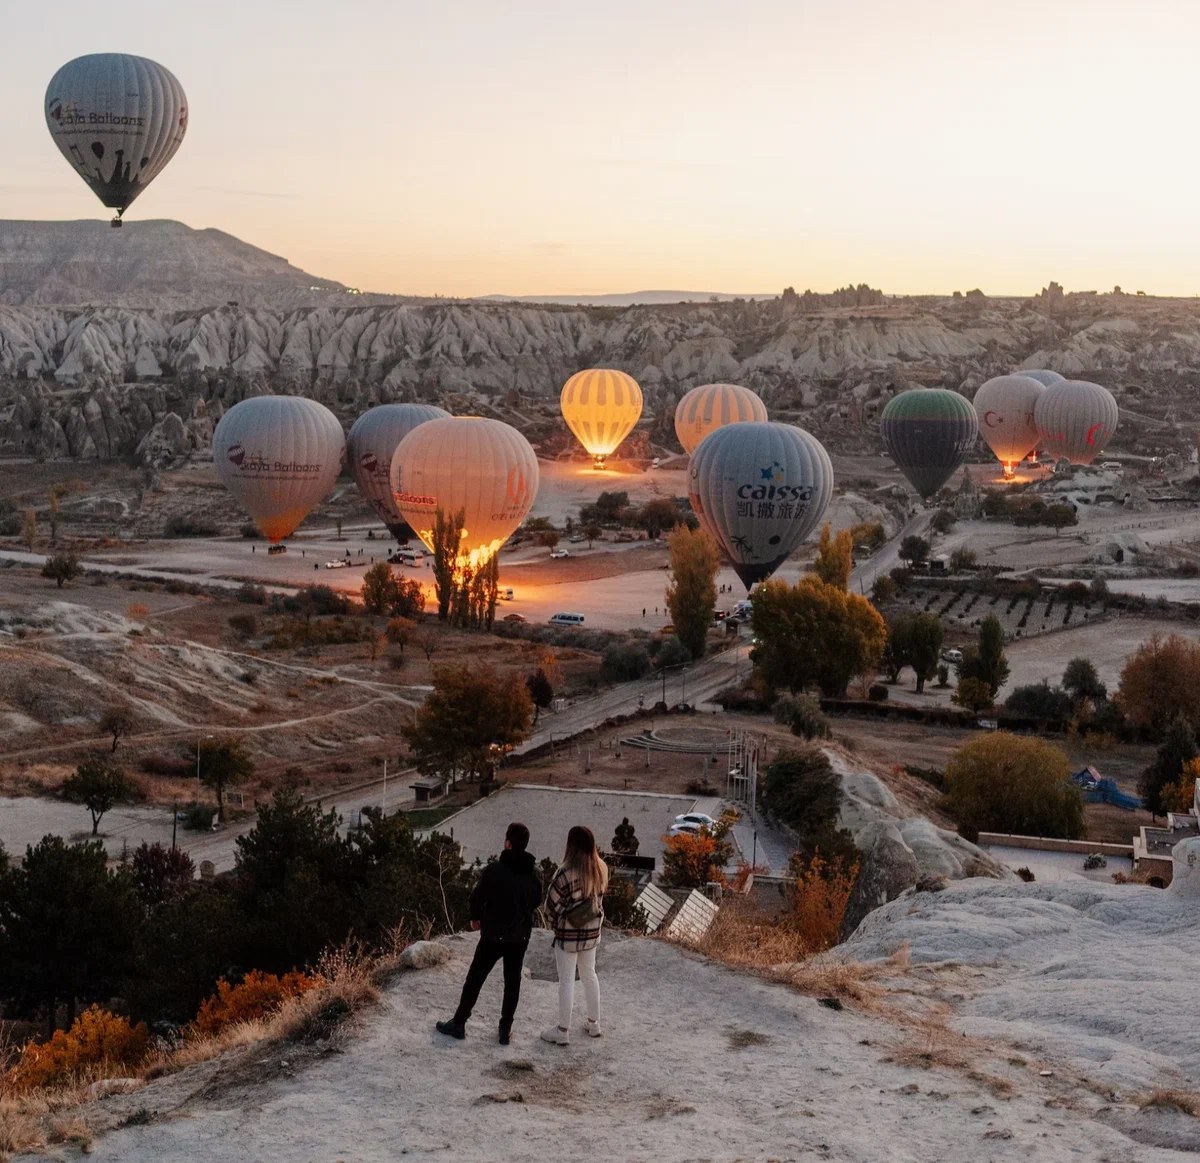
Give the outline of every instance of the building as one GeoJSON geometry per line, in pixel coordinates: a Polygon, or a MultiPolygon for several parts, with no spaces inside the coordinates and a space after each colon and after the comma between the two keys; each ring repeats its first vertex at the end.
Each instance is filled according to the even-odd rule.
{"type": "Polygon", "coordinates": [[[1134,870],[1150,883],[1163,887],[1171,883],[1173,871],[1172,849],[1180,842],[1200,837],[1200,779],[1195,786],[1192,808],[1186,813],[1168,813],[1166,827],[1142,826],[1133,840],[1134,870]]]}

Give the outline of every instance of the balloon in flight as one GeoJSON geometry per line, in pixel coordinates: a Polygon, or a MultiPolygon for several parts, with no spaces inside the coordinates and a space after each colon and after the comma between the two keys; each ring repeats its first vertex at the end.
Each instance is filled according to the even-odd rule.
{"type": "Polygon", "coordinates": [[[391,466],[394,453],[403,437],[420,424],[430,420],[449,417],[448,411],[434,405],[415,403],[390,403],[371,408],[355,421],[347,437],[347,460],[358,489],[394,537],[405,542],[413,532],[397,508],[391,486],[391,466]]]}
{"type": "Polygon", "coordinates": [[[270,541],[279,542],[292,533],[312,508],[327,498],[341,470],[346,450],[342,427],[331,411],[315,401],[293,396],[262,396],[246,399],[232,407],[219,421],[213,435],[213,462],[222,481],[270,541]]]}
{"type": "Polygon", "coordinates": [[[614,452],[640,419],[643,403],[642,391],[633,377],[619,370],[596,368],[578,372],[566,381],[560,396],[561,411],[568,427],[592,457],[596,468],[603,468],[605,459],[614,452]]]}
{"type": "Polygon", "coordinates": [[[974,403],[980,434],[1004,467],[1006,475],[1012,475],[1014,467],[1036,448],[1038,433],[1034,417],[1035,404],[1046,387],[1038,380],[1022,373],[994,377],[980,386],[975,394],[974,403]]]}
{"type": "Polygon", "coordinates": [[[720,427],[708,435],[692,454],[689,473],[689,499],[700,522],[732,562],[734,570],[747,588],[771,575],[803,541],[820,520],[831,498],[834,478],[829,456],[818,440],[803,429],[781,423],[747,422],[720,427]]]}
{"type": "Polygon", "coordinates": [[[767,408],[759,396],[748,388],[734,384],[715,383],[697,386],[686,393],[677,404],[674,421],[676,434],[685,451],[690,455],[709,433],[725,425],[742,422],[765,422],[768,418],[767,408]]]}
{"type": "Polygon", "coordinates": [[[1055,383],[1062,382],[1065,377],[1058,373],[1050,370],[1042,369],[1019,369],[1012,374],[1030,377],[1048,387],[1055,383]]]}
{"type": "Polygon", "coordinates": [[[962,463],[978,436],[978,423],[973,405],[957,392],[942,389],[917,389],[902,392],[891,399],[881,414],[881,433],[890,456],[921,497],[929,497],[938,491],[962,463]]]}
{"type": "Polygon", "coordinates": [[[448,521],[461,510],[465,517],[456,565],[475,568],[487,562],[522,522],[536,499],[540,474],[535,452],[523,435],[508,424],[485,417],[451,417],[426,421],[404,436],[395,452],[391,467],[391,480],[397,509],[427,547],[433,550],[436,512],[440,509],[448,521]]]}
{"type": "Polygon", "coordinates": [[[1118,425],[1119,408],[1112,394],[1102,386],[1088,381],[1064,380],[1046,388],[1038,400],[1035,409],[1035,419],[1039,434],[1039,445],[1046,454],[1055,460],[1066,458],[1071,464],[1090,464],[1110,440],[1118,425]]]}
{"type": "Polygon", "coordinates": [[[120,225],[121,215],[172,158],[183,140],[188,121],[187,104],[182,86],[170,71],[150,59],[122,53],[100,53],[79,57],[62,66],[51,80],[45,95],[45,120],[55,144],[104,205],[118,211],[113,225],[120,225]]]}

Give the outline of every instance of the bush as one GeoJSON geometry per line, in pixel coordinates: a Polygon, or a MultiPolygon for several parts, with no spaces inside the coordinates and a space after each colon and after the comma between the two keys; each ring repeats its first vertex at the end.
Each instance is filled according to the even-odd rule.
{"type": "Polygon", "coordinates": [[[624,877],[612,877],[603,898],[603,907],[606,924],[619,929],[644,934],[647,927],[647,917],[641,906],[635,904],[637,893],[634,883],[624,877]]]}
{"type": "Polygon", "coordinates": [[[217,805],[193,801],[180,810],[181,816],[180,822],[185,830],[194,831],[209,831],[212,827],[212,821],[218,810],[217,805]]]}
{"type": "Polygon", "coordinates": [[[602,676],[609,681],[626,681],[639,679],[648,674],[651,668],[650,656],[644,647],[635,643],[613,645],[604,651],[601,670],[602,676]]]}
{"type": "Polygon", "coordinates": [[[882,702],[887,701],[889,694],[887,687],[883,684],[875,683],[870,686],[868,690],[868,699],[872,702],[882,702]]]}
{"type": "Polygon", "coordinates": [[[841,782],[824,753],[814,746],[800,750],[785,750],[767,767],[764,776],[762,798],[764,806],[776,819],[795,830],[802,850],[811,853],[820,847],[830,859],[846,852],[849,841],[847,834],[836,829],[842,798],[841,782]]]}
{"type": "Polygon", "coordinates": [[[189,1030],[190,1035],[212,1035],[232,1024],[259,1020],[278,1008],[288,998],[299,996],[323,984],[324,978],[300,972],[291,972],[281,976],[252,969],[238,985],[232,985],[223,977],[217,984],[217,992],[203,1003],[189,1030]]]}
{"type": "Polygon", "coordinates": [[[1016,687],[1004,702],[1005,710],[1014,715],[1049,722],[1064,722],[1070,719],[1072,714],[1072,705],[1070,697],[1061,687],[1052,687],[1044,680],[1039,683],[1016,687]]]}
{"type": "Polygon", "coordinates": [[[176,516],[168,519],[164,527],[164,537],[210,537],[218,535],[219,531],[215,524],[209,521],[192,516],[176,516]]]}
{"type": "Polygon", "coordinates": [[[702,797],[713,797],[719,794],[719,789],[712,785],[705,779],[697,779],[688,782],[685,789],[687,795],[702,797]]]}
{"type": "Polygon", "coordinates": [[[817,849],[807,860],[795,853],[789,861],[789,870],[796,878],[791,894],[791,907],[781,920],[781,927],[795,935],[809,954],[817,954],[838,943],[843,916],[858,874],[858,861],[848,854],[826,860],[817,849]]]}
{"type": "Polygon", "coordinates": [[[194,758],[186,758],[176,755],[152,752],[141,757],[139,761],[139,768],[148,774],[169,777],[195,777],[196,770],[194,758]]]}
{"type": "Polygon", "coordinates": [[[235,594],[236,599],[239,603],[265,605],[268,597],[264,586],[245,583],[239,587],[235,594]]]}
{"type": "Polygon", "coordinates": [[[828,720],[821,710],[819,700],[810,694],[781,695],[772,706],[772,713],[776,722],[790,727],[792,733],[807,740],[815,738],[830,738],[831,728],[828,720]]]}
{"type": "Polygon", "coordinates": [[[117,1070],[126,1073],[137,1068],[144,1062],[150,1047],[149,1031],[144,1024],[131,1025],[127,1020],[93,1005],[79,1015],[68,1031],[56,1031],[48,1043],[27,1045],[6,1080],[13,1089],[20,1090],[65,1085],[101,1069],[110,1074],[117,1070]]]}
{"type": "Polygon", "coordinates": [[[1015,870],[1017,877],[1028,884],[1036,880],[1035,874],[1027,866],[1023,866],[1015,870]]]}
{"type": "Polygon", "coordinates": [[[257,628],[257,622],[255,616],[247,613],[231,615],[228,619],[228,624],[237,637],[243,641],[253,637],[257,628]]]}
{"type": "Polygon", "coordinates": [[[692,660],[692,655],[682,643],[677,636],[671,635],[663,640],[656,653],[655,664],[659,669],[666,669],[686,664],[692,660]]]}

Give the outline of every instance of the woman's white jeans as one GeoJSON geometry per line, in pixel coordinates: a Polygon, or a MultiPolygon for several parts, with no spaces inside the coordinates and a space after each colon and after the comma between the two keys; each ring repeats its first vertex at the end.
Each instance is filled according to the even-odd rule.
{"type": "Polygon", "coordinates": [[[595,967],[597,947],[579,952],[564,950],[555,944],[554,953],[558,977],[559,1013],[559,1026],[564,1029],[570,1029],[573,1006],[576,971],[577,967],[585,999],[588,1018],[597,1024],[600,1019],[600,997],[599,982],[595,967]]]}

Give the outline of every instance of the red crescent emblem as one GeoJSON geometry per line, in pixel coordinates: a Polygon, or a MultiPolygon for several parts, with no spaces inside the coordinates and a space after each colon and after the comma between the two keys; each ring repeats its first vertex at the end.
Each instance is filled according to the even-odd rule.
{"type": "Polygon", "coordinates": [[[1086,443],[1090,446],[1094,447],[1096,442],[1095,437],[1096,432],[1103,428],[1103,423],[1095,423],[1088,429],[1086,437],[1086,443]]]}
{"type": "Polygon", "coordinates": [[[996,412],[992,410],[987,410],[984,415],[985,427],[992,428],[1003,422],[1003,418],[998,416],[996,412]]]}

